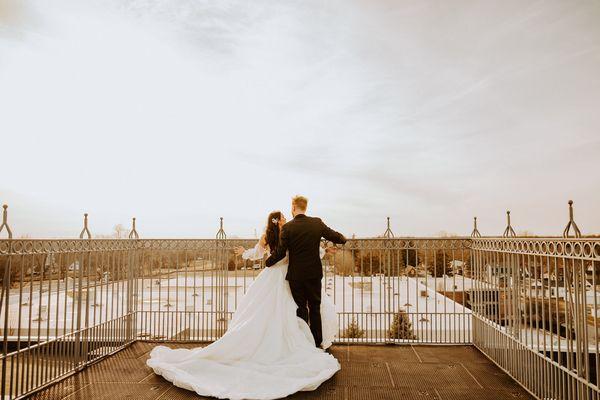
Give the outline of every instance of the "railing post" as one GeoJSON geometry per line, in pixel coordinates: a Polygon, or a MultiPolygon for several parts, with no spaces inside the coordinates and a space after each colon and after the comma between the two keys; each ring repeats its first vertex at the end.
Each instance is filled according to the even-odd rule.
{"type": "Polygon", "coordinates": [[[88,213],[85,213],[84,216],[84,226],[79,236],[80,240],[84,238],[84,235],[87,235],[87,239],[91,239],[92,237],[90,232],[88,228],[88,213]]]}
{"type": "Polygon", "coordinates": [[[566,238],[570,237],[570,232],[571,226],[573,229],[575,238],[580,238],[582,235],[580,230],[574,220],[573,204],[573,200],[569,200],[568,205],[569,203],[569,221],[565,228],[563,232],[563,237],[566,238]]]}
{"type": "Polygon", "coordinates": [[[220,227],[216,235],[216,239],[219,240],[225,240],[226,238],[226,234],[224,230],[223,217],[220,217],[220,227]]]}
{"type": "MultiPolygon", "coordinates": [[[[582,358],[586,357],[587,341],[586,326],[587,311],[584,306],[586,293],[586,284],[585,268],[583,263],[575,263],[574,261],[567,266],[566,262],[563,268],[567,286],[572,288],[571,291],[567,291],[567,306],[570,310],[567,316],[575,333],[574,354],[574,358],[573,362],[577,371],[578,376],[586,379],[588,372],[588,363],[582,358]]],[[[575,238],[581,238],[582,234],[574,220],[573,201],[569,199],[569,220],[563,232],[563,238],[567,238],[574,237],[569,233],[572,227],[575,238]]],[[[575,396],[580,397],[579,388],[574,393],[575,396]]]]}
{"type": "MultiPolygon", "coordinates": [[[[392,287],[391,268],[391,252],[386,245],[383,269],[385,282],[385,292],[383,296],[383,310],[385,314],[384,321],[384,331],[388,332],[390,328],[393,316],[389,314],[394,313],[394,309],[392,301],[392,296],[391,291],[392,287]]],[[[383,235],[384,238],[389,239],[393,239],[394,235],[391,229],[391,224],[390,217],[387,217],[387,227],[383,235]]],[[[385,334],[385,342],[392,342],[394,341],[385,334]]],[[[361,312],[363,311],[361,307],[361,312]]]]}
{"type": "Polygon", "coordinates": [[[129,234],[129,239],[139,239],[139,235],[136,229],[136,219],[134,216],[132,219],[132,228],[129,234]]]}
{"type": "Polygon", "coordinates": [[[480,238],[481,236],[481,235],[478,229],[477,224],[477,218],[475,215],[474,219],[473,230],[471,234],[471,237],[474,238],[480,238]]]}
{"type": "Polygon", "coordinates": [[[216,316],[217,336],[220,337],[224,334],[227,328],[227,313],[228,309],[227,298],[228,280],[227,273],[228,267],[227,263],[226,244],[226,234],[224,230],[223,217],[220,217],[220,227],[216,235],[216,255],[215,259],[216,265],[217,282],[216,295],[216,316]]]}
{"type": "Polygon", "coordinates": [[[3,207],[2,223],[0,226],[0,233],[5,229],[6,229],[8,237],[8,239],[12,239],[12,232],[9,225],[8,224],[8,213],[7,211],[8,205],[4,204],[3,207]]]}
{"type": "Polygon", "coordinates": [[[383,237],[388,238],[394,238],[394,235],[391,229],[390,218],[391,217],[387,217],[387,228],[383,235],[383,237]]]}
{"type": "Polygon", "coordinates": [[[4,229],[6,229],[8,236],[8,257],[2,284],[2,292],[0,296],[0,315],[4,306],[4,313],[2,358],[1,397],[3,399],[7,397],[6,391],[7,387],[7,365],[8,343],[9,303],[11,283],[11,270],[12,248],[12,232],[8,224],[8,213],[7,211],[8,205],[4,204],[3,208],[2,225],[0,225],[0,233],[4,229]]]}
{"type": "Polygon", "coordinates": [[[506,238],[507,237],[516,237],[516,234],[514,230],[511,225],[510,213],[509,209],[506,213],[507,213],[507,226],[502,236],[506,238]]]}
{"type": "MultiPolygon", "coordinates": [[[[471,244],[468,249],[469,253],[469,260],[471,272],[471,278],[475,278],[473,290],[471,291],[473,304],[472,308],[473,314],[477,313],[481,302],[480,299],[481,293],[480,291],[481,279],[479,271],[480,266],[473,247],[473,239],[481,238],[481,235],[478,229],[476,216],[473,217],[473,229],[471,235],[471,244]]],[[[473,315],[471,323],[470,339],[472,343],[476,343],[477,337],[477,332],[475,327],[476,323],[475,316],[473,315]]]]}
{"type": "MultiPolygon", "coordinates": [[[[78,277],[77,300],[77,304],[76,331],[74,344],[77,352],[76,357],[78,364],[77,370],[83,368],[85,365],[87,357],[87,343],[85,343],[87,339],[86,335],[82,335],[83,287],[83,277],[84,263],[83,250],[79,258],[78,277]]],[[[87,240],[91,240],[92,236],[88,227],[88,213],[84,213],[84,226],[78,238],[83,239],[85,234],[87,236],[87,240]]],[[[89,287],[89,271],[86,280],[89,287]]],[[[87,253],[88,257],[88,261],[90,261],[89,252],[89,247],[87,253]]],[[[86,306],[86,323],[87,319],[88,310],[86,306]]]]}
{"type": "Polygon", "coordinates": [[[136,308],[134,303],[135,299],[134,293],[137,289],[137,280],[135,271],[137,270],[138,248],[138,243],[139,235],[136,229],[136,218],[132,217],[132,228],[129,234],[129,239],[133,240],[133,246],[130,246],[128,253],[129,255],[127,281],[127,341],[131,342],[135,341],[135,337],[137,317],[136,308]]]}

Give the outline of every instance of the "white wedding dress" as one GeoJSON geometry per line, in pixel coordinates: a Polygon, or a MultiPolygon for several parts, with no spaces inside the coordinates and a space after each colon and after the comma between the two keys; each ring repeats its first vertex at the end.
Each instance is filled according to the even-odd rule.
{"type": "MultiPolygon", "coordinates": [[[[203,348],[187,349],[173,349],[163,346],[157,346],[151,352],[147,364],[155,372],[179,387],[194,391],[200,395],[228,399],[275,399],[285,397],[296,392],[314,390],[322,383],[334,375],[340,368],[339,362],[331,355],[316,347],[313,337],[306,322],[296,316],[297,307],[292,297],[288,283],[285,279],[288,266],[286,258],[273,266],[264,269],[250,286],[238,305],[226,332],[220,339],[203,348]]],[[[323,289],[321,306],[324,349],[330,346],[337,331],[337,318],[333,303],[323,289]]],[[[261,259],[265,251],[258,245],[253,249],[245,250],[243,259],[261,259]]]]}

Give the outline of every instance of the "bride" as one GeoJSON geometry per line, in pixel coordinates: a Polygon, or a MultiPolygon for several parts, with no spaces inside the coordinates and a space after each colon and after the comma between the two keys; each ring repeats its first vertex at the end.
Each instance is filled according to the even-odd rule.
{"type": "MultiPolygon", "coordinates": [[[[194,391],[200,395],[231,399],[275,399],[285,397],[296,392],[314,390],[322,383],[334,375],[340,368],[340,364],[332,355],[317,347],[307,323],[296,315],[297,306],[292,296],[286,277],[288,263],[286,257],[272,267],[264,269],[250,286],[240,302],[228,326],[226,333],[220,339],[204,348],[186,349],[173,349],[163,346],[156,346],[151,352],[147,365],[178,387],[194,391]]],[[[269,214],[265,233],[257,245],[251,249],[237,248],[236,253],[241,254],[243,259],[258,260],[277,249],[281,229],[287,220],[279,210],[269,214]]],[[[323,337],[322,348],[330,347],[337,329],[336,313],[332,302],[323,290],[321,306],[323,337]]],[[[327,252],[321,248],[321,258],[327,252]]]]}

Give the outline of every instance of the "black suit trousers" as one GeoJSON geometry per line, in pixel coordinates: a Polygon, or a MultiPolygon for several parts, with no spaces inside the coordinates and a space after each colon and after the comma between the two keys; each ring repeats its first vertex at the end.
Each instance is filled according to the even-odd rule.
{"type": "Polygon", "coordinates": [[[311,332],[314,338],[316,346],[319,347],[322,342],[322,326],[320,309],[321,299],[321,278],[316,279],[294,280],[289,281],[292,296],[298,307],[297,312],[297,316],[301,318],[309,324],[311,332]]]}

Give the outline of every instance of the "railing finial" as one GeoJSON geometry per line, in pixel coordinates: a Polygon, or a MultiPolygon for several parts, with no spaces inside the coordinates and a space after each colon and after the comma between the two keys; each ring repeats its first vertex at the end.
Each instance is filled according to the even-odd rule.
{"type": "Polygon", "coordinates": [[[85,213],[84,216],[84,226],[79,236],[80,240],[84,238],[84,235],[87,235],[87,239],[91,239],[92,237],[90,232],[88,228],[88,213],[85,213]]]}
{"type": "Polygon", "coordinates": [[[511,225],[510,212],[510,210],[507,210],[507,226],[502,236],[505,237],[516,237],[516,234],[514,230],[511,225]]]}
{"type": "Polygon", "coordinates": [[[387,217],[387,228],[383,235],[383,237],[390,239],[390,238],[394,238],[394,235],[391,229],[390,217],[387,217]]]}
{"type": "Polygon", "coordinates": [[[478,232],[477,223],[477,218],[475,215],[474,220],[474,227],[472,233],[471,232],[471,237],[476,238],[481,237],[481,235],[479,231],[478,232]]]}
{"type": "Polygon", "coordinates": [[[10,228],[7,221],[8,219],[8,213],[7,211],[8,205],[6,204],[3,205],[2,223],[0,226],[0,234],[5,227],[8,235],[8,239],[12,239],[13,236],[10,228]]]}
{"type": "Polygon", "coordinates": [[[224,230],[223,221],[223,217],[220,217],[220,227],[216,235],[216,239],[226,239],[226,234],[224,230]]]}
{"type": "Polygon", "coordinates": [[[568,205],[569,203],[569,221],[563,232],[563,237],[566,238],[570,237],[570,230],[572,226],[574,233],[574,237],[578,238],[582,236],[581,232],[574,220],[573,201],[569,199],[568,205]]]}
{"type": "Polygon", "coordinates": [[[132,219],[132,228],[129,234],[129,239],[139,239],[139,235],[136,229],[136,219],[134,216],[132,219]]]}

